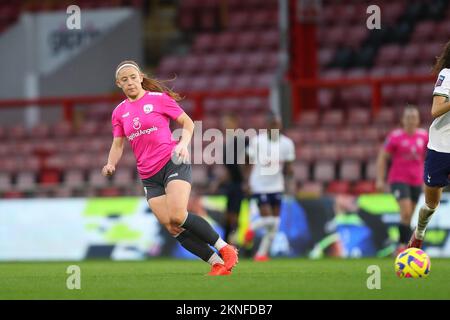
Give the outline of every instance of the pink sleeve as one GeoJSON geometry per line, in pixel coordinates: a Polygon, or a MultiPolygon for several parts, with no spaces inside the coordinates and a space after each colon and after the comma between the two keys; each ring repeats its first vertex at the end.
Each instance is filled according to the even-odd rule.
{"type": "Polygon", "coordinates": [[[395,139],[393,138],[391,132],[387,137],[384,144],[384,150],[389,153],[392,153],[394,151],[395,147],[395,139]]]}
{"type": "Polygon", "coordinates": [[[122,124],[119,117],[118,118],[117,114],[115,109],[112,115],[112,129],[113,137],[123,137],[125,136],[122,124]]]}
{"type": "Polygon", "coordinates": [[[176,120],[184,111],[173,98],[166,94],[164,94],[163,97],[164,106],[163,107],[163,112],[170,118],[174,120],[176,120]]]}

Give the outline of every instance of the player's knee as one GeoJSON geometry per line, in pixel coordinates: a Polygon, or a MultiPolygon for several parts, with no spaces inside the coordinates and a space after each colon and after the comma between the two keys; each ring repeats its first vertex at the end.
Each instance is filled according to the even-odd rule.
{"type": "Polygon", "coordinates": [[[172,225],[180,226],[185,222],[187,213],[186,214],[186,210],[182,211],[173,213],[171,217],[170,216],[170,221],[172,225]]]}
{"type": "Polygon", "coordinates": [[[179,234],[179,228],[176,227],[176,226],[169,222],[169,223],[164,224],[165,227],[169,233],[173,236],[175,236],[179,234]]]}
{"type": "Polygon", "coordinates": [[[435,200],[428,201],[427,199],[426,203],[427,207],[432,210],[435,210],[438,206],[439,205],[439,201],[433,201],[435,200]]]}

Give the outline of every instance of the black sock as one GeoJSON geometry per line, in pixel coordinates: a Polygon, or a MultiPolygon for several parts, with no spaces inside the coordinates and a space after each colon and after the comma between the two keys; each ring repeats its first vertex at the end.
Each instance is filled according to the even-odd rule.
{"type": "Polygon", "coordinates": [[[216,243],[219,238],[220,238],[218,234],[206,220],[197,215],[188,213],[186,220],[181,227],[190,231],[196,236],[203,241],[212,246],[216,243]]]}
{"type": "Polygon", "coordinates": [[[207,262],[215,252],[212,249],[208,244],[201,240],[188,230],[183,230],[179,235],[175,237],[185,249],[202,259],[203,261],[207,262]]]}
{"type": "Polygon", "coordinates": [[[398,227],[399,227],[399,235],[400,235],[399,239],[399,243],[404,244],[408,243],[409,240],[411,235],[411,230],[409,226],[402,223],[400,223],[398,227]]]}

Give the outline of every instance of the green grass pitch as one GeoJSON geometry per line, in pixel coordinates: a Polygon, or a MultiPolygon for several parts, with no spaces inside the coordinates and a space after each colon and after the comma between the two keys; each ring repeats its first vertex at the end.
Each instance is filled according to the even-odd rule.
{"type": "Polygon", "coordinates": [[[318,260],[296,259],[274,259],[268,262],[258,263],[242,259],[231,276],[217,277],[204,276],[209,270],[209,266],[201,261],[191,261],[164,259],[154,259],[137,262],[88,261],[80,262],[0,263],[0,299],[180,299],[184,300],[205,299],[223,300],[236,299],[260,299],[264,300],[291,299],[450,299],[450,260],[442,259],[432,259],[430,276],[425,279],[400,279],[396,277],[393,265],[394,259],[328,259],[318,260]],[[69,290],[66,286],[66,280],[70,275],[65,272],[71,263],[81,267],[81,290],[69,290]],[[381,289],[368,290],[366,281],[370,275],[366,272],[369,265],[378,265],[381,270],[381,289]]]}

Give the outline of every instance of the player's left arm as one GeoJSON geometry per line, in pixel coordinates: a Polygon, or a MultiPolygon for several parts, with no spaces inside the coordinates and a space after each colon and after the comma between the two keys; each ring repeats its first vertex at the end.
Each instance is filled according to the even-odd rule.
{"type": "Polygon", "coordinates": [[[185,162],[189,161],[189,153],[187,148],[191,140],[193,133],[195,125],[191,118],[184,112],[176,118],[176,122],[182,126],[182,133],[181,138],[174,150],[175,154],[185,162]]]}
{"type": "Polygon", "coordinates": [[[439,95],[433,95],[433,100],[431,114],[433,119],[438,117],[444,114],[449,111],[450,111],[450,103],[449,98],[444,96],[439,95]]]}
{"type": "Polygon", "coordinates": [[[450,110],[450,103],[449,99],[450,91],[450,74],[447,69],[442,69],[438,76],[438,80],[435,85],[433,93],[433,99],[431,113],[433,119],[438,117],[444,114],[450,110]]]}

